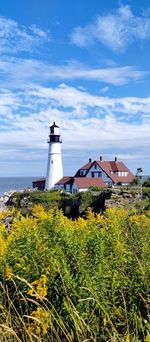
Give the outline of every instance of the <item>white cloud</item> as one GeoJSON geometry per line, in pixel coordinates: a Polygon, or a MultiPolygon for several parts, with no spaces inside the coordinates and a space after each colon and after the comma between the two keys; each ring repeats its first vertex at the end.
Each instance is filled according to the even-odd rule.
{"type": "Polygon", "coordinates": [[[42,42],[47,41],[51,38],[50,37],[49,32],[45,31],[41,29],[35,25],[34,24],[29,27],[23,25],[19,25],[16,21],[3,17],[0,17],[0,53],[11,53],[9,54],[15,53],[19,51],[27,51],[31,52],[31,51],[39,46],[42,42]]]}
{"type": "Polygon", "coordinates": [[[80,47],[87,47],[88,45],[97,41],[105,45],[111,49],[117,52],[121,52],[126,50],[129,44],[136,40],[150,40],[150,13],[145,14],[141,14],[141,16],[134,15],[129,5],[123,5],[115,11],[104,15],[98,15],[95,22],[84,27],[76,27],[73,32],[71,36],[72,43],[80,47]]]}
{"type": "MultiPolygon", "coordinates": [[[[21,58],[21,53],[17,58],[11,55],[22,51],[31,52],[41,43],[49,39],[49,32],[45,31],[33,24],[29,27],[21,25],[12,20],[0,17],[0,51],[1,55],[0,66],[0,162],[0,172],[4,172],[4,167],[8,175],[8,163],[10,167],[10,173],[15,168],[14,164],[21,169],[24,174],[28,173],[29,163],[33,174],[41,173],[45,174],[47,155],[47,139],[49,132],[48,126],[55,120],[61,127],[63,142],[63,154],[69,158],[88,155],[89,150],[94,154],[105,153],[109,155],[112,149],[117,153],[136,160],[139,155],[145,158],[147,148],[150,148],[149,134],[150,128],[150,98],[122,97],[122,98],[103,96],[109,89],[109,85],[119,86],[140,81],[148,74],[129,65],[119,67],[110,60],[107,61],[107,67],[91,67],[72,60],[62,64],[58,65],[31,58],[21,58]],[[84,81],[100,82],[101,94],[94,95],[86,90],[84,81]],[[64,84],[68,81],[77,86],[71,86],[64,84]],[[131,147],[133,152],[131,158],[129,157],[131,147]]],[[[117,16],[130,17],[130,7],[125,6],[118,10],[117,16]]],[[[96,25],[101,25],[96,23],[92,27],[93,33],[96,25]]]]}
{"type": "Polygon", "coordinates": [[[29,91],[27,96],[22,92],[18,92],[15,96],[10,92],[5,94],[3,89],[2,97],[0,103],[0,119],[5,115],[5,119],[2,124],[7,127],[1,132],[0,141],[2,147],[7,149],[10,146],[23,146],[23,150],[33,147],[37,150],[40,148],[44,149],[46,145],[46,138],[48,134],[48,124],[55,120],[59,123],[63,130],[64,144],[65,149],[88,150],[90,140],[90,149],[97,149],[97,146],[101,146],[102,149],[116,148],[121,150],[139,147],[143,148],[150,145],[149,137],[150,123],[144,115],[150,112],[150,98],[113,98],[101,96],[96,96],[81,90],[62,84],[58,87],[54,88],[48,88],[36,86],[35,88],[29,91]],[[32,113],[29,108],[28,116],[26,105],[32,105],[32,113]]]}
{"type": "Polygon", "coordinates": [[[109,113],[117,114],[122,113],[127,115],[131,118],[133,115],[146,114],[150,112],[150,97],[144,98],[133,97],[111,98],[107,96],[103,96],[93,95],[86,91],[82,91],[74,87],[68,86],[64,84],[60,84],[60,85],[54,88],[38,86],[33,86],[35,87],[27,92],[32,99],[33,95],[36,99],[36,101],[40,101],[44,103],[45,100],[50,100],[51,104],[57,106],[61,106],[65,108],[69,107],[73,108],[77,106],[83,106],[87,108],[94,108],[99,109],[99,116],[104,113],[109,113]]]}
{"type": "Polygon", "coordinates": [[[101,94],[102,93],[104,93],[108,92],[109,88],[110,87],[106,86],[100,89],[101,94]]]}
{"type": "Polygon", "coordinates": [[[114,67],[98,68],[92,68],[89,66],[84,65],[78,62],[69,62],[63,65],[56,65],[50,64],[46,62],[41,61],[32,59],[10,58],[6,57],[1,58],[0,65],[0,69],[2,84],[3,88],[8,80],[8,85],[19,87],[23,86],[29,82],[33,83],[42,82],[53,80],[55,81],[62,80],[88,80],[100,82],[115,85],[115,86],[127,84],[134,81],[135,82],[144,78],[148,73],[139,70],[131,66],[114,67]]]}
{"type": "Polygon", "coordinates": [[[31,31],[32,32],[38,37],[39,35],[39,37],[47,40],[48,38],[48,32],[44,31],[38,27],[34,24],[32,24],[29,28],[31,31]]]}

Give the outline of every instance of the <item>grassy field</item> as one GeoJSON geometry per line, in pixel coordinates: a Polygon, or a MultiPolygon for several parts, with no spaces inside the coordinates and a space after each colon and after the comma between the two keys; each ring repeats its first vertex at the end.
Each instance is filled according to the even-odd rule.
{"type": "Polygon", "coordinates": [[[32,215],[24,217],[18,210],[13,208],[10,212],[0,214],[0,341],[75,341],[109,341],[120,342],[141,341],[150,342],[149,308],[150,258],[149,238],[150,234],[150,210],[140,214],[134,208],[126,209],[109,209],[102,216],[94,214],[89,208],[86,218],[79,218],[73,221],[64,216],[61,210],[54,208],[47,211],[38,203],[32,210],[32,215]],[[6,219],[9,215],[13,220],[10,233],[6,228],[6,219]]]}

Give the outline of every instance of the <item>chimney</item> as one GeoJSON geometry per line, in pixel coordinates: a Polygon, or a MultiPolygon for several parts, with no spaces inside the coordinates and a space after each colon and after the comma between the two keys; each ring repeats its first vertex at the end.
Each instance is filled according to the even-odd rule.
{"type": "Polygon", "coordinates": [[[93,162],[92,161],[91,157],[90,159],[89,157],[89,163],[93,162]]]}
{"type": "Polygon", "coordinates": [[[115,157],[115,162],[117,162],[117,157],[115,157]]]}
{"type": "Polygon", "coordinates": [[[102,162],[103,161],[103,157],[101,155],[100,157],[100,161],[102,162]]]}

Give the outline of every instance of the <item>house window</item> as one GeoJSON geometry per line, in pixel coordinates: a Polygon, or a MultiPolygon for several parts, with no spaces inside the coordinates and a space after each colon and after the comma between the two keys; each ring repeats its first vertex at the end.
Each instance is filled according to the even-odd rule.
{"type": "Polygon", "coordinates": [[[97,164],[94,164],[94,169],[97,169],[97,164]]]}
{"type": "Polygon", "coordinates": [[[128,172],[124,171],[120,171],[119,174],[119,176],[127,176],[128,174],[128,172]]]}
{"type": "Polygon", "coordinates": [[[69,192],[70,190],[70,184],[66,184],[65,188],[66,186],[66,191],[69,192]]]}
{"type": "Polygon", "coordinates": [[[98,177],[101,177],[102,176],[102,172],[98,172],[98,177]]]}
{"type": "Polygon", "coordinates": [[[94,178],[95,176],[94,172],[91,172],[91,177],[94,178]]]}
{"type": "Polygon", "coordinates": [[[94,177],[96,178],[101,177],[101,174],[103,173],[99,172],[94,172],[94,177]]]}

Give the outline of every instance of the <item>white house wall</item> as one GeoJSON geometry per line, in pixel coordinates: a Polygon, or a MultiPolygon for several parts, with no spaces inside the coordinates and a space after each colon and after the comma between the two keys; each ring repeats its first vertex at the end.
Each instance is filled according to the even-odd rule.
{"type": "Polygon", "coordinates": [[[77,191],[82,192],[84,192],[88,190],[88,188],[81,188],[77,191]]]}
{"type": "Polygon", "coordinates": [[[72,188],[72,193],[80,192],[84,192],[88,190],[88,188],[78,188],[78,187],[74,181],[72,188]]]}

